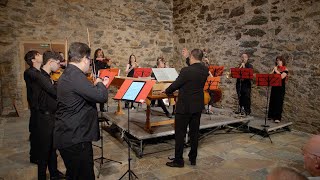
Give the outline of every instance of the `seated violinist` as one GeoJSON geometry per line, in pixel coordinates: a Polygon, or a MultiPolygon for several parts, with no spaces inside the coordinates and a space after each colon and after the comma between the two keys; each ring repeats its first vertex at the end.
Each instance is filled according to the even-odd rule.
{"type": "MultiPolygon", "coordinates": [[[[104,53],[102,49],[98,48],[98,50],[97,48],[94,54],[94,65],[93,69],[96,77],[97,75],[98,77],[98,74],[99,70],[104,69],[109,69],[111,66],[111,59],[105,57],[104,53]]],[[[106,111],[104,107],[104,103],[100,103],[100,111],[102,112],[106,112],[106,111]]]]}
{"type": "MultiPolygon", "coordinates": [[[[166,107],[164,103],[163,99],[159,99],[158,102],[158,106],[162,108],[167,117],[169,118],[173,117],[172,116],[171,112],[170,114],[166,107]]],[[[158,58],[157,61],[157,66],[155,67],[160,68],[165,68],[165,64],[164,59],[158,58]]],[[[155,104],[155,100],[152,100],[151,102],[151,106],[153,106],[154,108],[155,104]]],[[[152,74],[152,75],[150,76],[155,77],[153,73],[152,74]]]]}

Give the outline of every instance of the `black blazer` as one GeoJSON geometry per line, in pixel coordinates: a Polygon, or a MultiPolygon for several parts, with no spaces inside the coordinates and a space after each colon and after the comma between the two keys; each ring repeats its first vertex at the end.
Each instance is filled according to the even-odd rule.
{"type": "Polygon", "coordinates": [[[178,77],[166,90],[166,94],[172,94],[174,91],[179,90],[178,100],[176,106],[176,113],[182,114],[189,113],[194,113],[201,112],[204,108],[204,98],[203,89],[208,76],[208,71],[209,71],[207,67],[200,63],[195,63],[187,67],[182,68],[178,77]]]}
{"type": "Polygon", "coordinates": [[[99,135],[98,114],[96,108],[96,103],[103,103],[107,101],[108,95],[107,89],[104,84],[99,82],[96,86],[89,82],[84,73],[77,67],[71,64],[69,64],[59,79],[57,85],[57,95],[58,105],[56,113],[56,119],[54,131],[54,144],[57,149],[65,148],[83,142],[97,141],[99,139],[99,135]]]}

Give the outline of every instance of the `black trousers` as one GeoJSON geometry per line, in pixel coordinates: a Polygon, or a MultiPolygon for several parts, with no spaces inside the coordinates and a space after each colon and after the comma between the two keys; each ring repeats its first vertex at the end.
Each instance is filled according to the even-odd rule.
{"type": "Polygon", "coordinates": [[[66,148],[60,149],[59,150],[62,157],[67,170],[66,175],[68,180],[94,180],[95,178],[93,167],[94,165],[93,158],[93,154],[92,143],[90,142],[83,142],[66,148]]]}
{"type": "MultiPolygon", "coordinates": [[[[157,100],[158,104],[158,106],[160,106],[164,112],[166,114],[170,113],[169,112],[166,107],[162,99],[158,99],[160,100],[157,100]]],[[[151,103],[151,105],[155,105],[156,100],[152,100],[151,103]]]]}
{"type": "Polygon", "coordinates": [[[53,148],[53,132],[55,119],[55,115],[50,113],[44,113],[38,110],[37,115],[36,124],[37,128],[34,134],[36,135],[35,139],[37,142],[38,147],[37,149],[38,169],[38,179],[41,180],[45,180],[46,178],[46,170],[48,166],[51,178],[58,175],[57,164],[57,158],[56,149],[53,148]]]}
{"type": "MultiPolygon", "coordinates": [[[[129,101],[125,101],[125,108],[129,108],[129,101]]],[[[130,108],[134,107],[134,105],[132,101],[131,104],[130,108]]]]}
{"type": "Polygon", "coordinates": [[[191,149],[188,155],[191,161],[195,161],[197,156],[198,141],[199,133],[199,128],[201,115],[201,111],[197,113],[187,114],[182,114],[176,113],[175,118],[175,161],[179,163],[183,162],[183,154],[184,142],[184,138],[187,132],[187,128],[189,125],[189,129],[190,141],[191,149]]]}
{"type": "Polygon", "coordinates": [[[100,103],[99,105],[100,107],[100,111],[103,111],[104,109],[104,103],[100,103]]]}
{"type": "Polygon", "coordinates": [[[50,152],[48,159],[49,160],[39,160],[38,163],[38,180],[46,180],[46,172],[48,166],[50,177],[53,177],[58,176],[57,163],[57,156],[55,148],[54,150],[53,148],[50,152]]]}
{"type": "Polygon", "coordinates": [[[29,138],[30,142],[30,153],[29,151],[30,156],[30,160],[32,160],[34,161],[38,159],[36,157],[38,153],[37,151],[37,147],[35,131],[37,128],[36,126],[37,112],[35,109],[30,109],[30,113],[29,126],[29,130],[30,134],[29,138]]]}
{"type": "Polygon", "coordinates": [[[237,83],[236,87],[238,96],[239,104],[240,108],[244,108],[245,112],[249,114],[251,113],[251,82],[247,80],[243,80],[245,81],[241,81],[241,83],[237,83]]]}
{"type": "Polygon", "coordinates": [[[285,95],[285,88],[284,84],[281,86],[276,86],[271,88],[270,100],[269,105],[268,118],[270,118],[276,120],[281,120],[282,116],[283,108],[284,99],[285,95]]]}

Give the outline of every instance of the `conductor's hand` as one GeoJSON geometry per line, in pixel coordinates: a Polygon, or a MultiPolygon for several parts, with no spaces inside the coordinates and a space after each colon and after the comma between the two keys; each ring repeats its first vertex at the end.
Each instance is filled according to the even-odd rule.
{"type": "Polygon", "coordinates": [[[189,53],[187,49],[185,47],[182,51],[182,54],[184,57],[185,58],[189,57],[189,53]]]}

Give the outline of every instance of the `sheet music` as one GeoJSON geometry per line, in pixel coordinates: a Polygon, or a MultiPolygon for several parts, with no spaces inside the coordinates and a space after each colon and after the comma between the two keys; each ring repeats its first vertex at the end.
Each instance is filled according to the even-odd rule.
{"type": "Polygon", "coordinates": [[[142,88],[143,87],[145,83],[143,82],[132,82],[132,83],[124,95],[122,99],[127,100],[129,100],[134,101],[142,88]]]}
{"type": "Polygon", "coordinates": [[[165,81],[175,81],[178,76],[178,74],[176,70],[174,69],[176,68],[152,68],[152,70],[158,82],[165,81]]]}

